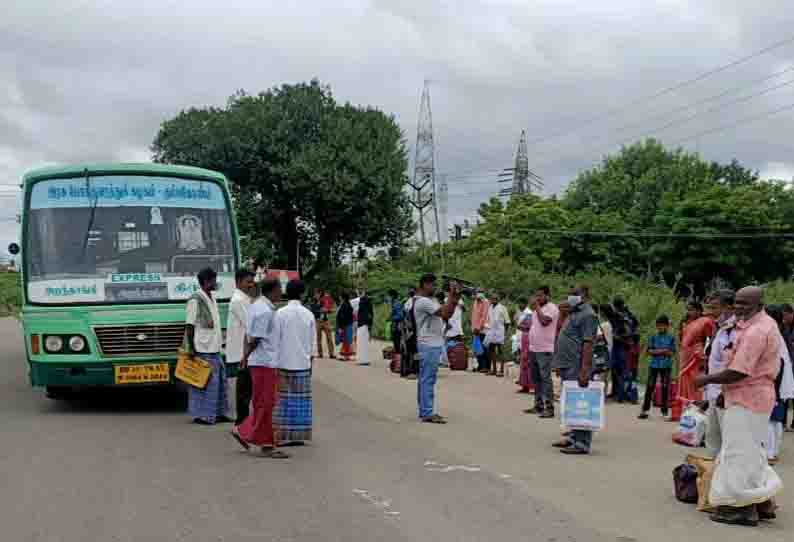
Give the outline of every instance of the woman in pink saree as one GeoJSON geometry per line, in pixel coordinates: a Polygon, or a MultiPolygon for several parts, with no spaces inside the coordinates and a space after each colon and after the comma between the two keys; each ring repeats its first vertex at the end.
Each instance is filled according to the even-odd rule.
{"type": "Polygon", "coordinates": [[[705,372],[705,345],[713,336],[716,330],[715,320],[709,315],[703,315],[703,310],[701,304],[694,302],[689,302],[687,309],[687,314],[689,321],[683,329],[681,339],[678,381],[678,402],[682,408],[686,402],[703,400],[703,392],[695,386],[695,379],[705,372]]]}

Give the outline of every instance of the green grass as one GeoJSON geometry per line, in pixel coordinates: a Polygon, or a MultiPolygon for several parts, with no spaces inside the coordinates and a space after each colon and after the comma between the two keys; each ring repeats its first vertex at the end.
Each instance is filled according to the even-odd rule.
{"type": "Polygon", "coordinates": [[[17,273],[2,273],[0,276],[0,317],[5,317],[18,314],[21,304],[21,290],[20,275],[17,273]]]}

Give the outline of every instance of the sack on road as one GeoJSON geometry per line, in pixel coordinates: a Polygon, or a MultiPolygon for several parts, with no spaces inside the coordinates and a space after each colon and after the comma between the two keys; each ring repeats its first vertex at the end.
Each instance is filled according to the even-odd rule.
{"type": "Polygon", "coordinates": [[[679,501],[692,504],[698,502],[698,489],[697,484],[698,472],[695,466],[686,463],[678,466],[673,470],[674,492],[675,496],[679,501]]]}
{"type": "Polygon", "coordinates": [[[697,511],[710,512],[714,510],[709,504],[708,499],[715,465],[714,460],[710,458],[700,457],[696,455],[690,454],[686,457],[687,464],[694,466],[697,471],[697,490],[698,494],[697,507],[697,511]]]}

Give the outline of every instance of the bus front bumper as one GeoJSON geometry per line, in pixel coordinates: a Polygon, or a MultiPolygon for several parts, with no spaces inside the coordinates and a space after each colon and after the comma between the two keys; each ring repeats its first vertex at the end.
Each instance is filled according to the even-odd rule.
{"type": "MultiPolygon", "coordinates": [[[[175,384],[177,381],[174,376],[174,372],[176,365],[176,359],[159,361],[168,364],[168,381],[161,380],[148,382],[132,383],[118,383],[116,367],[146,366],[151,365],[153,361],[138,361],[128,360],[115,362],[83,363],[59,363],[30,361],[30,381],[33,386],[60,387],[66,387],[70,388],[104,386],[132,387],[141,385],[154,386],[166,386],[175,384]]],[[[226,369],[226,377],[232,377],[236,376],[239,364],[227,364],[226,369]]]]}

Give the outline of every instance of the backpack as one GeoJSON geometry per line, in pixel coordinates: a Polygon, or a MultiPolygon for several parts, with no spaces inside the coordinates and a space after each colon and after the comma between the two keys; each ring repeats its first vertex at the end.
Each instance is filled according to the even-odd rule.
{"type": "Polygon", "coordinates": [[[401,323],[402,325],[402,340],[405,356],[413,356],[418,350],[417,345],[417,334],[416,336],[417,328],[413,305],[412,303],[411,309],[401,323]]]}
{"type": "Polygon", "coordinates": [[[601,334],[597,336],[593,349],[593,366],[594,372],[599,373],[607,371],[610,365],[610,353],[604,330],[599,322],[599,329],[601,330],[601,334]]]}

